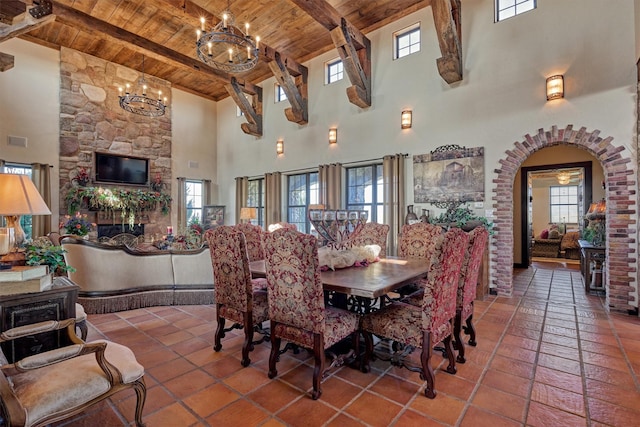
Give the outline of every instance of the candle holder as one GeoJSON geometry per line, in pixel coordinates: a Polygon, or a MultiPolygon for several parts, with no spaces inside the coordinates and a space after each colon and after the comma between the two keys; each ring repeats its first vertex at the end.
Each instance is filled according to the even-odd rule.
{"type": "Polygon", "coordinates": [[[329,210],[314,208],[308,209],[308,218],[322,240],[322,244],[328,246],[339,247],[341,243],[349,239],[368,219],[368,212],[364,210],[329,210]]]}

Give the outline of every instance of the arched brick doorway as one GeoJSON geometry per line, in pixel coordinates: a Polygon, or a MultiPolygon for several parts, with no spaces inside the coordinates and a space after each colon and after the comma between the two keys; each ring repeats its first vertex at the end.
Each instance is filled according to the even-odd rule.
{"type": "Polygon", "coordinates": [[[524,140],[515,144],[500,161],[501,168],[496,170],[497,176],[494,180],[494,188],[495,234],[493,238],[491,254],[492,272],[492,283],[499,295],[511,296],[513,291],[513,188],[515,176],[522,163],[533,153],[543,148],[561,144],[571,145],[587,150],[602,164],[605,176],[607,210],[606,291],[607,305],[611,311],[625,312],[636,309],[630,305],[633,297],[629,296],[636,286],[636,221],[633,217],[636,213],[636,202],[634,186],[635,178],[629,155],[623,156],[624,147],[612,145],[612,137],[601,138],[599,129],[588,133],[584,127],[577,131],[573,130],[573,125],[569,125],[563,130],[554,125],[549,131],[541,129],[533,136],[527,134],[524,140]]]}

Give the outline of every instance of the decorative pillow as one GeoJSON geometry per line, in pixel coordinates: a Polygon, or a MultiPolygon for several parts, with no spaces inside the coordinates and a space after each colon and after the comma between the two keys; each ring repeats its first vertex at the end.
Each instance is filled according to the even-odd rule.
{"type": "Polygon", "coordinates": [[[547,229],[545,229],[541,232],[540,237],[541,239],[545,239],[549,238],[549,230],[547,229]]]}
{"type": "Polygon", "coordinates": [[[558,229],[551,229],[553,230],[549,230],[548,237],[550,239],[559,239],[560,237],[558,229]]]}

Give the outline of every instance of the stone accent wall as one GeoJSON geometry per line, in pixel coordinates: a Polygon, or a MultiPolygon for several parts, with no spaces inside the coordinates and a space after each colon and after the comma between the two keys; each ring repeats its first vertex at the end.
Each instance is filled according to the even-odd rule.
{"type": "Polygon", "coordinates": [[[527,134],[522,142],[514,142],[514,147],[500,160],[501,168],[494,171],[497,175],[493,181],[495,185],[493,203],[495,210],[495,234],[493,238],[491,254],[492,268],[492,283],[497,289],[499,295],[511,296],[513,291],[513,188],[515,175],[523,162],[533,153],[543,148],[561,144],[578,146],[586,150],[599,160],[603,167],[605,176],[607,211],[606,231],[607,235],[605,272],[606,286],[606,304],[611,311],[626,312],[636,310],[630,303],[635,302],[631,294],[637,285],[637,221],[633,218],[637,211],[634,165],[629,155],[623,156],[624,147],[617,147],[612,144],[613,137],[601,138],[599,129],[588,133],[584,127],[577,131],[573,130],[573,125],[569,125],[564,129],[559,129],[556,125],[546,132],[541,128],[535,136],[527,134]]]}
{"type": "MultiPolygon", "coordinates": [[[[128,83],[135,88],[142,73],[113,63],[63,47],[61,51],[60,116],[60,215],[68,213],[64,198],[79,167],[85,166],[92,177],[94,164],[93,153],[97,151],[148,158],[151,182],[160,173],[164,186],[164,191],[171,195],[171,147],[172,139],[171,114],[169,106],[164,116],[152,118],[131,113],[120,108],[118,88],[128,83]]],[[[162,215],[158,212],[151,212],[145,232],[150,233],[162,233],[170,223],[170,215],[162,215]]],[[[171,93],[170,83],[145,74],[145,79],[150,87],[167,95],[171,93]]],[[[100,184],[104,187],[114,187],[108,184],[100,184]]],[[[136,190],[141,187],[129,187],[136,190]]]]}

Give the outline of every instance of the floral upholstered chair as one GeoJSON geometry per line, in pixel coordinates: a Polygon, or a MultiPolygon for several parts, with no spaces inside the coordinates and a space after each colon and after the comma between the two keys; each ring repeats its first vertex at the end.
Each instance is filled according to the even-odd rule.
{"type": "MultiPolygon", "coordinates": [[[[317,400],[321,394],[321,382],[325,371],[325,350],[347,337],[351,335],[357,354],[358,344],[358,314],[332,307],[325,307],[318,258],[316,237],[290,229],[283,228],[264,235],[264,244],[269,307],[271,322],[271,347],[268,377],[273,379],[277,374],[276,365],[282,339],[313,351],[315,361],[312,398],[317,400]]],[[[355,353],[351,350],[347,355],[335,358],[327,370],[340,365],[355,353]]]]}
{"type": "MultiPolygon", "coordinates": [[[[444,231],[442,227],[429,223],[419,222],[412,224],[406,224],[402,227],[398,245],[398,256],[405,258],[413,258],[424,259],[426,263],[431,259],[438,236],[442,235],[444,231]]],[[[420,289],[420,284],[408,284],[397,290],[400,295],[408,295],[420,289]]]]}
{"type": "Polygon", "coordinates": [[[248,253],[249,262],[264,259],[264,253],[262,245],[262,236],[264,233],[263,229],[259,226],[248,223],[236,224],[236,229],[240,231],[245,235],[246,245],[248,253]]]}
{"type": "Polygon", "coordinates": [[[457,362],[461,363],[465,363],[465,357],[464,343],[461,338],[462,321],[466,321],[465,333],[470,334],[469,345],[476,346],[476,336],[475,329],[472,323],[473,311],[479,272],[489,233],[485,227],[477,227],[469,233],[469,239],[458,284],[456,316],[454,322],[454,334],[455,346],[458,351],[457,362]]]}
{"type": "Polygon", "coordinates": [[[381,250],[379,256],[386,257],[387,238],[390,226],[386,224],[380,224],[373,222],[369,222],[364,224],[355,231],[353,237],[349,239],[350,243],[354,246],[376,245],[380,246],[381,250]]]}
{"type": "Polygon", "coordinates": [[[252,279],[249,268],[249,264],[244,234],[230,226],[220,226],[209,230],[205,234],[205,238],[209,245],[213,270],[217,323],[214,341],[214,351],[220,351],[222,347],[221,340],[230,329],[237,328],[244,328],[245,338],[242,349],[242,356],[241,365],[247,367],[250,363],[249,354],[255,344],[264,341],[265,337],[254,344],[253,339],[254,329],[264,333],[260,325],[268,319],[268,306],[266,288],[266,278],[252,279]],[[235,323],[228,329],[224,329],[226,318],[235,323]]]}
{"type": "Polygon", "coordinates": [[[424,286],[422,305],[419,307],[401,302],[393,302],[377,311],[364,315],[361,320],[361,329],[364,335],[366,348],[363,363],[363,371],[369,372],[369,362],[373,353],[373,334],[412,347],[421,348],[421,367],[408,365],[401,355],[395,354],[389,359],[413,371],[420,372],[421,378],[427,382],[424,392],[427,397],[432,398],[436,397],[434,372],[430,362],[434,344],[444,341],[449,363],[446,371],[452,374],[456,374],[455,359],[452,346],[453,322],[456,311],[456,294],[460,272],[469,238],[465,232],[457,228],[452,228],[443,235],[437,235],[433,241],[434,250],[431,256],[430,267],[424,286]]]}

